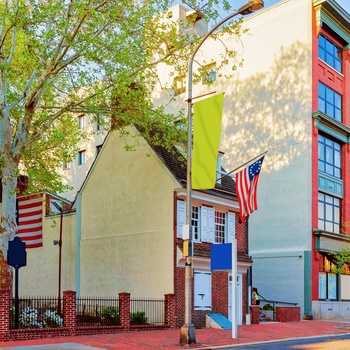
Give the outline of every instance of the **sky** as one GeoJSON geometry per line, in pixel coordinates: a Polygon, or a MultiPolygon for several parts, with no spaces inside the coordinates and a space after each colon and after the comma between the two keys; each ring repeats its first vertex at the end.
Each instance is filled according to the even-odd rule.
{"type": "MultiPolygon", "coordinates": [[[[335,0],[342,8],[350,14],[350,0],[335,0]]],[[[232,2],[231,2],[234,9],[238,9],[239,8],[247,2],[247,0],[232,0],[232,2]]],[[[265,8],[274,4],[280,1],[281,0],[264,0],[264,4],[265,8]]]]}

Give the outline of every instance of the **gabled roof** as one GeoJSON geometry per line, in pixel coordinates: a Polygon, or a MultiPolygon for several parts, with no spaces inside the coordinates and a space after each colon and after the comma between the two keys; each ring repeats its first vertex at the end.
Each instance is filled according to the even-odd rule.
{"type": "MultiPolygon", "coordinates": [[[[187,162],[185,158],[175,146],[169,152],[165,147],[152,145],[152,144],[143,138],[144,140],[168,170],[181,185],[184,189],[186,187],[187,169],[186,171],[187,162]]],[[[235,181],[229,176],[224,176],[221,180],[221,184],[216,184],[214,189],[203,190],[199,191],[205,193],[230,200],[237,201],[235,181]]],[[[78,193],[83,190],[98,160],[102,153],[106,143],[110,136],[110,131],[106,136],[102,145],[102,149],[96,157],[78,193]]],[[[74,199],[72,207],[76,206],[74,199]]],[[[139,132],[136,127],[134,131],[139,132]]],[[[222,167],[223,174],[225,170],[222,167]]]]}
{"type": "MultiPolygon", "coordinates": [[[[171,151],[166,150],[164,147],[158,146],[154,146],[150,145],[151,147],[164,164],[182,186],[184,188],[186,188],[186,183],[187,173],[186,169],[187,165],[187,161],[181,153],[176,147],[173,147],[171,151]]],[[[206,190],[201,190],[200,192],[208,193],[209,194],[228,199],[237,201],[236,190],[236,186],[235,182],[229,175],[221,177],[221,184],[216,183],[215,188],[206,190]]],[[[225,170],[222,168],[223,175],[225,170]]]]}

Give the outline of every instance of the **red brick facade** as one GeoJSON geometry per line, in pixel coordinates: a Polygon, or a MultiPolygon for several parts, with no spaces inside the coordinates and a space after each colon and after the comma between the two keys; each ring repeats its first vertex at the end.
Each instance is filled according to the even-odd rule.
{"type": "MultiPolygon", "coordinates": [[[[191,318],[193,325],[197,328],[205,327],[206,323],[206,315],[210,313],[219,313],[228,318],[229,288],[229,272],[213,271],[211,277],[212,288],[211,292],[212,298],[212,306],[211,310],[193,310],[194,280],[192,278],[192,307],[191,318]]],[[[176,310],[176,325],[179,327],[184,324],[185,302],[185,271],[184,267],[177,267],[177,248],[182,249],[183,240],[177,237],[177,229],[176,225],[177,221],[176,204],[178,199],[175,195],[174,202],[174,287],[176,310]]],[[[238,257],[243,256],[248,258],[248,247],[247,224],[238,222],[238,213],[236,213],[236,224],[235,228],[237,244],[238,257]]],[[[247,273],[242,273],[242,319],[244,324],[246,321],[246,315],[248,312],[248,282],[247,273]]],[[[202,242],[200,243],[194,243],[194,258],[206,258],[210,259],[210,251],[211,243],[202,242]]]]}

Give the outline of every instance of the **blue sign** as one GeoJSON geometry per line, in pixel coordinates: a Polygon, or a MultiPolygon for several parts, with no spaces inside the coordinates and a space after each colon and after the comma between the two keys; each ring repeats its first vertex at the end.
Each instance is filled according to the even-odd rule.
{"type": "Polygon", "coordinates": [[[211,271],[231,271],[232,269],[232,243],[228,243],[224,244],[215,244],[211,245],[211,253],[210,251],[211,259],[211,271]]]}

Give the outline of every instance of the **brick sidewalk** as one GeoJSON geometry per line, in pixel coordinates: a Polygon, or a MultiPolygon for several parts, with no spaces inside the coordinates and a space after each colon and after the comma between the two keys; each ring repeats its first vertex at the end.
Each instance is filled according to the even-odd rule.
{"type": "MultiPolygon", "coordinates": [[[[0,349],[34,350],[38,349],[92,350],[99,349],[112,350],[116,349],[121,350],[126,349],[145,350],[149,349],[158,350],[171,350],[185,348],[179,345],[180,333],[180,329],[172,329],[174,330],[150,331],[120,332],[113,334],[108,334],[88,336],[50,338],[38,340],[10,342],[0,342],[0,349]]],[[[224,346],[250,343],[274,341],[278,340],[333,335],[350,334],[350,323],[345,321],[321,321],[305,321],[286,323],[280,323],[270,322],[254,325],[242,325],[238,327],[238,338],[232,339],[232,331],[213,329],[196,329],[195,333],[197,344],[190,347],[198,349],[212,348],[216,346],[224,346]]]]}

